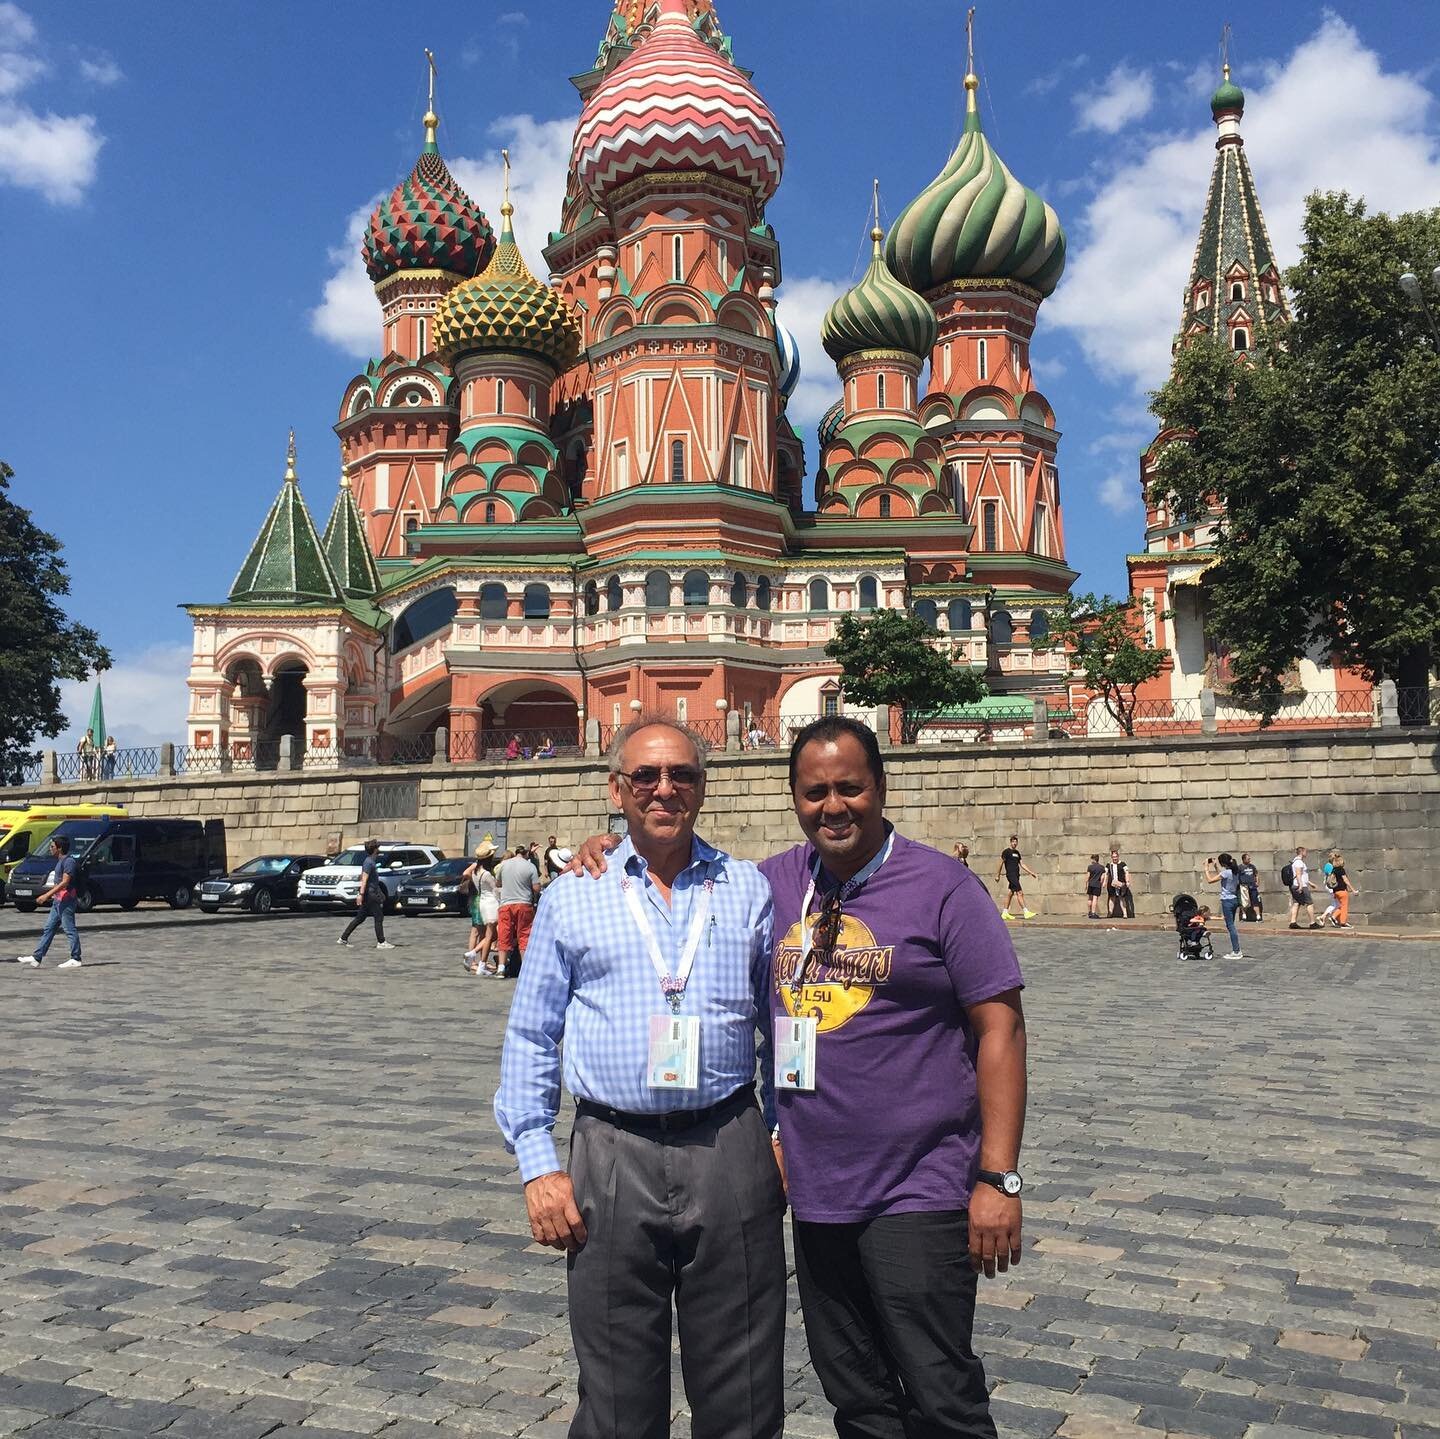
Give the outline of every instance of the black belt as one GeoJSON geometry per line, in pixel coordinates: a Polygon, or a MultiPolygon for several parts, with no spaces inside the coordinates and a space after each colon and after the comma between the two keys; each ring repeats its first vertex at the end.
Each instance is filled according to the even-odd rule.
{"type": "Polygon", "coordinates": [[[707,1121],[727,1119],[757,1105],[753,1083],[739,1088],[725,1099],[704,1108],[649,1114],[628,1113],[585,1099],[577,1099],[578,1116],[595,1118],[625,1130],[648,1135],[667,1135],[687,1130],[707,1121]]]}

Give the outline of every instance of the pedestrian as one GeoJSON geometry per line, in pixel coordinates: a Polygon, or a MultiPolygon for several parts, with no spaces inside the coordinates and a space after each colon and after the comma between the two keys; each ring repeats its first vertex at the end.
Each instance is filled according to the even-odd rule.
{"type": "Polygon", "coordinates": [[[1098,851],[1091,854],[1086,873],[1086,893],[1088,905],[1087,919],[1098,920],[1102,918],[1099,912],[1099,903],[1103,890],[1106,872],[1105,866],[1100,862],[1098,851]]]}
{"type": "Polygon", "coordinates": [[[1118,849],[1112,847],[1106,874],[1106,881],[1109,893],[1109,917],[1133,919],[1135,914],[1131,876],[1128,866],[1120,857],[1118,849]]]}
{"type": "Polygon", "coordinates": [[[102,778],[107,781],[113,780],[116,776],[118,761],[118,747],[114,735],[108,735],[104,745],[102,759],[102,778]]]}
{"type": "Polygon", "coordinates": [[[1348,919],[1350,895],[1359,893],[1358,889],[1349,879],[1343,854],[1338,850],[1332,850],[1326,868],[1326,882],[1332,893],[1331,902],[1322,916],[1322,922],[1327,920],[1336,928],[1353,928],[1348,919]]]}
{"type": "Polygon", "coordinates": [[[58,929],[63,928],[69,944],[69,957],[56,966],[60,971],[82,967],[82,950],[76,923],[78,884],[78,864],[70,855],[71,841],[67,835],[56,835],[50,840],[49,853],[55,864],[47,879],[47,888],[36,897],[36,904],[50,903],[51,908],[39,942],[32,953],[19,955],[17,962],[26,967],[38,967],[43,961],[58,929]]]}
{"type": "MultiPolygon", "coordinates": [[[[1023,1181],[1017,1169],[1025,1106],[1025,1044],[1020,972],[1009,936],[979,876],[934,850],[905,838],[886,820],[884,760],[873,732],[847,717],[825,717],[798,732],[789,755],[792,800],[806,843],[762,863],[775,904],[772,975],[777,1126],[793,1209],[796,1271],[809,1350],[842,1439],[995,1435],[982,1364],[972,1346],[978,1275],[991,1276],[1020,1261],[1023,1181]],[[876,1088],[906,1096],[876,1123],[876,1088]]],[[[611,840],[598,835],[582,846],[581,862],[598,870],[611,840]]]]}
{"type": "Polygon", "coordinates": [[[473,862],[466,870],[463,877],[471,889],[470,908],[471,928],[468,946],[464,955],[467,972],[473,975],[483,972],[492,977],[498,972],[498,966],[491,956],[496,943],[499,906],[497,881],[494,873],[496,846],[487,835],[476,848],[473,862]]]}
{"type": "Polygon", "coordinates": [[[1322,924],[1316,920],[1309,872],[1306,858],[1308,851],[1303,845],[1296,845],[1293,859],[1284,869],[1289,872],[1289,881],[1282,870],[1282,881],[1288,883],[1291,897],[1289,916],[1289,929],[1296,930],[1302,928],[1299,920],[1302,909],[1308,912],[1310,929],[1322,929],[1322,924]]]}
{"type": "Polygon", "coordinates": [[[539,890],[539,872],[526,847],[518,846],[513,855],[502,863],[497,869],[498,893],[497,939],[499,966],[497,977],[511,979],[519,976],[532,929],[539,890]]]}
{"type": "Polygon", "coordinates": [[[1008,885],[1008,898],[1000,916],[1007,921],[1017,918],[1030,919],[1035,917],[1035,912],[1027,907],[1022,886],[1021,872],[1036,880],[1039,876],[1024,863],[1022,855],[1018,847],[1018,836],[1012,834],[1008,847],[1002,852],[996,875],[997,882],[1001,877],[1002,869],[1008,885]],[[1019,901],[1019,914],[1012,912],[1012,902],[1019,901]]]}
{"type": "Polygon", "coordinates": [[[373,922],[377,950],[390,950],[398,947],[386,940],[384,929],[384,913],[388,895],[378,875],[379,841],[373,837],[364,842],[365,859],[362,861],[360,887],[356,900],[357,912],[336,942],[349,946],[351,936],[369,917],[373,922]]]}
{"type": "Polygon", "coordinates": [[[568,867],[569,859],[568,852],[564,860],[560,859],[561,848],[558,844],[557,837],[553,834],[548,837],[547,843],[544,853],[544,869],[547,882],[552,881],[568,867]]]}
{"type": "Polygon", "coordinates": [[[1241,902],[1241,882],[1240,866],[1229,852],[1222,852],[1216,857],[1207,858],[1204,871],[1204,879],[1206,883],[1218,884],[1222,916],[1231,944],[1231,951],[1223,958],[1232,959],[1244,959],[1235,918],[1241,902]]]}
{"type": "Polygon", "coordinates": [[[658,1439],[670,1433],[672,1308],[677,1318],[692,1434],[710,1439],[780,1439],[784,1428],[785,1284],[782,1181],[769,1129],[755,1096],[757,1032],[768,1060],[771,897],[757,868],[713,848],[694,833],[706,790],[700,742],[673,720],[641,720],[624,729],[610,753],[610,799],[630,830],[601,880],[563,875],[542,904],[510,1013],[494,1110],[506,1144],[517,1155],[534,1240],[567,1252],[569,1314],[579,1373],[572,1439],[658,1439]],[[566,1174],[551,1136],[560,1102],[563,1039],[564,1082],[578,1100],[566,1174]]]}
{"type": "Polygon", "coordinates": [[[77,744],[78,765],[81,778],[92,782],[96,776],[96,747],[93,728],[89,728],[77,744]]]}
{"type": "Polygon", "coordinates": [[[957,842],[952,846],[952,854],[958,861],[968,869],[969,867],[969,854],[970,852],[968,844],[957,842]]]}
{"type": "Polygon", "coordinates": [[[1260,892],[1259,871],[1248,853],[1242,853],[1240,867],[1242,902],[1240,916],[1241,922],[1261,922],[1263,918],[1263,904],[1260,892]]]}

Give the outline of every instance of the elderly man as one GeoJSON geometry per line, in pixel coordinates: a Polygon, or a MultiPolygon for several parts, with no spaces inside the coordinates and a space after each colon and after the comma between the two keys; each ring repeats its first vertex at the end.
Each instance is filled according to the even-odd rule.
{"type": "Polygon", "coordinates": [[[610,754],[610,797],[630,826],[601,882],[564,874],[549,888],[537,916],[508,1024],[495,1112],[507,1145],[517,1156],[534,1238],[567,1251],[571,1329],[579,1366],[579,1401],[570,1432],[574,1439],[660,1439],[669,1433],[672,1298],[678,1319],[682,1368],[695,1439],[780,1439],[783,1429],[784,1288],[783,1191],[769,1132],[755,1097],[757,1044],[769,1056],[770,888],[755,867],[716,850],[693,833],[705,792],[704,754],[694,736],[673,721],[641,721],[625,729],[610,754]],[[567,1174],[558,1163],[552,1132],[560,1101],[562,1037],[565,1085],[578,1100],[567,1174]]]}

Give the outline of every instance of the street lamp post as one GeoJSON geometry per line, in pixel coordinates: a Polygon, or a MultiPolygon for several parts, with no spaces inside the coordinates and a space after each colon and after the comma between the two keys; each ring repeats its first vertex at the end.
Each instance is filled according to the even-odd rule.
{"type": "MultiPolygon", "coordinates": [[[[1423,314],[1434,338],[1440,345],[1440,325],[1426,295],[1426,286],[1415,273],[1407,271],[1400,276],[1398,283],[1403,293],[1423,314]]],[[[1432,270],[1430,277],[1430,287],[1438,298],[1440,295],[1440,265],[1432,270]]]]}

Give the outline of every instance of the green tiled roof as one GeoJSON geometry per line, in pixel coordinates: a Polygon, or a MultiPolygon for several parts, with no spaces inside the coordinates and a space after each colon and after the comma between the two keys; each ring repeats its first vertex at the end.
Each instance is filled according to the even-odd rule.
{"type": "Polygon", "coordinates": [[[342,599],[340,587],[332,571],[297,483],[294,462],[294,440],[292,431],[284,481],[255,542],[228,595],[232,602],[289,604],[315,602],[338,604],[342,599]]]}
{"type": "Polygon", "coordinates": [[[342,592],[349,599],[368,599],[380,589],[380,577],[365,532],[364,524],[349,485],[345,482],[339,491],[323,537],[323,549],[342,592]]]}

